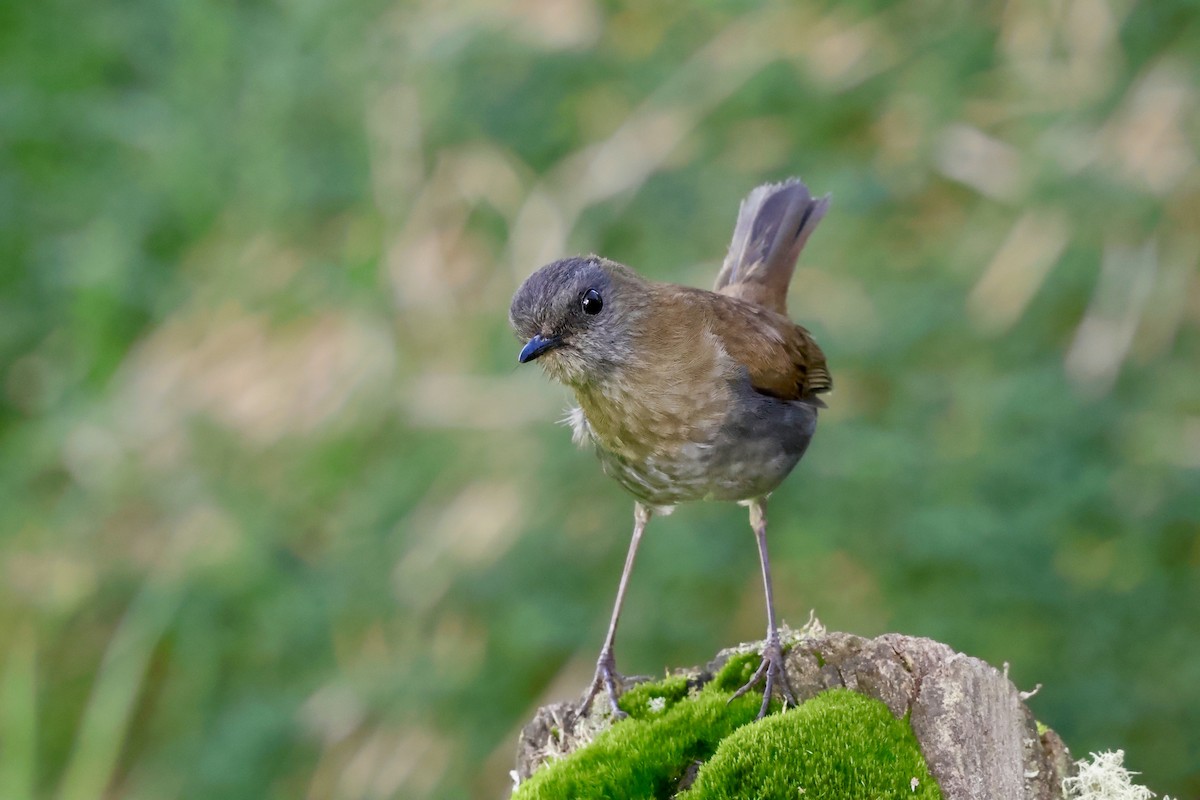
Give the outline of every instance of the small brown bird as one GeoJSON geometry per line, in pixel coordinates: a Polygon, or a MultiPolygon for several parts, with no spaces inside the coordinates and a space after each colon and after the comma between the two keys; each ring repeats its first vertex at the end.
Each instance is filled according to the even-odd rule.
{"type": "Polygon", "coordinates": [[[777,690],[794,706],[783,669],[783,653],[774,610],[766,536],[766,499],[801,459],[814,433],[822,394],[833,387],[824,355],[808,331],[786,317],[786,294],[799,252],[828,207],[828,197],[815,200],[801,180],[758,186],[742,202],[728,254],[712,291],[646,280],[625,266],[596,256],[562,259],[536,270],[518,289],[511,304],[510,323],[524,343],[519,362],[538,361],[549,375],[572,389],[579,405],[569,413],[576,443],[593,445],[605,471],[636,497],[633,532],[607,634],[582,711],[606,687],[615,715],[624,716],[616,704],[619,681],[613,647],[621,608],[640,538],[652,513],[668,514],[678,502],[723,499],[746,505],[757,541],[765,592],[768,628],[760,667],[737,696],[766,679],[760,718],[777,690]]]}

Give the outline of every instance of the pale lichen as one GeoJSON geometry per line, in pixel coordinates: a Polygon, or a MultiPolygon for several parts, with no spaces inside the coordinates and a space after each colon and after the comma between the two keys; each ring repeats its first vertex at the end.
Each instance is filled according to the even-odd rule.
{"type": "Polygon", "coordinates": [[[1125,753],[1121,750],[1091,753],[1091,757],[1077,762],[1077,775],[1063,780],[1063,791],[1067,800],[1149,800],[1156,796],[1154,792],[1133,782],[1132,778],[1139,773],[1128,771],[1123,764],[1125,753]]]}

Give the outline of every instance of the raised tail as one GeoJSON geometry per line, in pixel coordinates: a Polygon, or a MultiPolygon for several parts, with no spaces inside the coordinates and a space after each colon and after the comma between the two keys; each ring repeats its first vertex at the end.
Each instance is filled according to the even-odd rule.
{"type": "Polygon", "coordinates": [[[757,187],[742,201],[729,250],[714,287],[715,291],[756,303],[782,314],[786,314],[786,296],[798,256],[809,236],[828,208],[829,196],[814,199],[802,180],[793,178],[778,184],[765,184],[757,187]]]}

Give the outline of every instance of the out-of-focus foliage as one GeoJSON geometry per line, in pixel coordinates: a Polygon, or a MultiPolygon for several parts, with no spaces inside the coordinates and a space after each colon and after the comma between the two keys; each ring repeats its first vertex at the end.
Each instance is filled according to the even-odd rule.
{"type": "MultiPolygon", "coordinates": [[[[46,2],[0,6],[0,796],[7,798],[405,798],[503,796],[518,728],[539,702],[571,696],[589,679],[631,526],[631,504],[556,423],[567,396],[516,360],[505,318],[511,290],[537,265],[564,254],[597,250],[656,278],[708,285],[717,271],[740,197],[757,182],[798,174],[835,200],[796,273],[791,309],[827,349],[837,386],[810,454],[771,502],[778,609],[796,623],[814,607],[828,626],[870,635],[889,630],[932,636],[994,663],[1009,662],[1019,685],[1044,684],[1033,706],[1077,753],[1120,747],[1156,791],[1195,797],[1200,777],[1200,16],[1187,0],[1059,0],[760,3],[430,2],[46,2]]],[[[721,646],[760,635],[764,622],[754,548],[742,508],[709,504],[651,523],[617,643],[621,668],[646,673],[705,660],[721,646]]]]}

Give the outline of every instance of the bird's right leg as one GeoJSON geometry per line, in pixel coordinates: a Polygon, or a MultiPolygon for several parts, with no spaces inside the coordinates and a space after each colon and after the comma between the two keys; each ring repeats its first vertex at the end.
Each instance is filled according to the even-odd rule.
{"type": "Polygon", "coordinates": [[[731,700],[741,696],[765,679],[764,695],[757,718],[762,719],[767,713],[771,699],[778,688],[786,710],[787,704],[795,707],[797,703],[788,685],[783,649],[775,614],[770,567],[766,541],[767,527],[765,508],[765,498],[760,498],[749,503],[750,521],[756,537],[760,558],[768,621],[768,632],[762,653],[763,660],[757,670],[747,683],[735,692],[731,700]]]}
{"type": "Polygon", "coordinates": [[[594,679],[579,710],[581,716],[587,714],[595,697],[603,687],[607,690],[612,711],[615,717],[622,718],[627,716],[618,706],[620,674],[616,672],[615,659],[613,652],[615,637],[626,589],[642,534],[651,516],[650,508],[640,503],[635,503],[634,527],[631,541],[618,587],[617,595],[605,641],[598,659],[594,679]]]}

